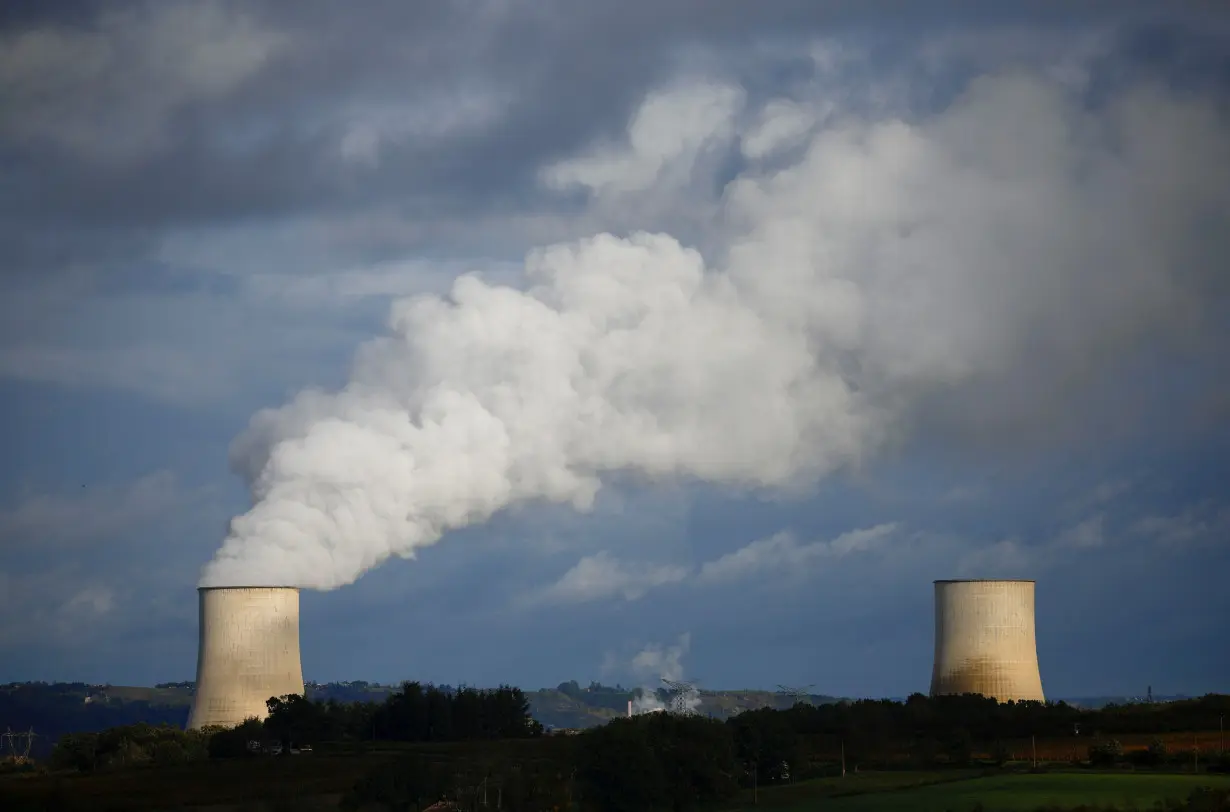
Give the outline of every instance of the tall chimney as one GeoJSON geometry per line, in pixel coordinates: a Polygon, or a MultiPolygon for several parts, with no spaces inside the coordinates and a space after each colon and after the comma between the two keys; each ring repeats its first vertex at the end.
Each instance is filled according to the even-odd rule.
{"type": "Polygon", "coordinates": [[[976,693],[1001,701],[1044,700],[1036,647],[1035,620],[1035,582],[1031,580],[943,580],[935,582],[935,650],[930,695],[976,693]]]}
{"type": "Polygon", "coordinates": [[[267,716],[266,701],[272,697],[304,693],[299,643],[299,589],[287,587],[205,587],[199,589],[199,647],[195,695],[188,723],[189,730],[215,725],[234,727],[251,717],[263,719],[267,716]]]}

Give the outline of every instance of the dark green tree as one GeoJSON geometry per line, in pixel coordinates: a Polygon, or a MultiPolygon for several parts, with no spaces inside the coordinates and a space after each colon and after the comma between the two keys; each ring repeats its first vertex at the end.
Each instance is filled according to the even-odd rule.
{"type": "Polygon", "coordinates": [[[71,769],[83,772],[93,771],[97,766],[98,733],[93,733],[66,734],[60,738],[50,756],[50,764],[55,769],[71,769]]]}
{"type": "Polygon", "coordinates": [[[791,721],[789,713],[768,709],[761,709],[737,715],[728,723],[733,729],[736,757],[740,763],[751,765],[756,771],[756,782],[761,785],[779,783],[801,774],[804,761],[797,732],[791,721]]]}
{"type": "Polygon", "coordinates": [[[603,812],[645,812],[664,808],[668,798],[667,777],[653,742],[648,721],[643,716],[630,719],[617,719],[599,728],[588,731],[580,737],[577,759],[578,775],[583,785],[587,805],[603,812]]]}
{"type": "Polygon", "coordinates": [[[322,703],[314,703],[299,695],[288,695],[281,697],[270,697],[266,703],[268,714],[264,723],[264,729],[283,745],[285,754],[292,745],[318,743],[329,727],[326,717],[326,706],[322,703]]]}
{"type": "Polygon", "coordinates": [[[738,789],[734,743],[729,726],[706,718],[657,713],[626,719],[618,719],[581,735],[577,755],[577,770],[586,806],[602,812],[652,812],[659,809],[682,812],[729,799],[738,789]]]}
{"type": "Polygon", "coordinates": [[[1088,747],[1088,758],[1091,765],[1096,766],[1111,766],[1120,761],[1123,755],[1123,749],[1121,743],[1114,739],[1104,739],[1088,747]]]}
{"type": "Polygon", "coordinates": [[[252,717],[233,728],[209,728],[201,731],[207,738],[208,756],[215,759],[240,758],[254,755],[249,747],[249,742],[263,743],[266,738],[265,726],[259,719],[252,717]]]}
{"type": "Polygon", "coordinates": [[[946,755],[949,763],[958,766],[967,766],[972,759],[973,741],[971,734],[964,728],[958,728],[949,732],[944,743],[946,755]]]}

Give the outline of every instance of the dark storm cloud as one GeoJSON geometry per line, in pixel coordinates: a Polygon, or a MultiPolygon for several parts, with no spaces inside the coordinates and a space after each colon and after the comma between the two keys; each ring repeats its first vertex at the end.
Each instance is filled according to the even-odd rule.
{"type": "Polygon", "coordinates": [[[74,76],[59,63],[76,49],[33,40],[39,29],[7,31],[12,55],[5,91],[16,118],[48,119],[45,130],[7,127],[3,153],[10,177],[25,193],[6,200],[5,218],[91,222],[122,226],[228,220],[350,206],[394,196],[412,201],[432,197],[433,205],[511,190],[543,156],[576,144],[596,127],[618,125],[661,60],[637,47],[582,50],[593,35],[554,21],[545,13],[503,16],[454,4],[369,4],[359,13],[324,4],[295,4],[293,17],[276,18],[287,6],[219,7],[218,14],[248,14],[245,24],[193,18],[162,23],[172,5],[132,6],[132,17],[110,22],[103,15],[94,30],[43,28],[73,37],[94,36],[96,45],[129,44],[132,52],[101,56],[102,76],[74,76]],[[448,115],[448,105],[471,90],[493,90],[508,98],[507,108],[481,128],[433,134],[437,122],[424,121],[412,137],[395,138],[371,171],[344,166],[338,147],[349,109],[391,105],[429,119],[448,115]],[[157,76],[161,64],[141,51],[155,51],[164,29],[192,24],[267,48],[267,56],[253,56],[251,68],[219,92],[192,92],[208,75],[157,76]],[[23,89],[36,63],[65,71],[53,97],[23,89]],[[51,126],[91,128],[89,143],[49,136],[51,126]],[[147,149],[119,155],[101,154],[108,141],[123,145],[147,137],[147,149]],[[25,60],[12,38],[25,35],[25,60]],[[148,29],[132,36],[124,27],[148,29]]]}
{"type": "MultiPolygon", "coordinates": [[[[784,2],[765,6],[678,0],[648,3],[373,3],[344,7],[325,2],[234,4],[19,4],[8,9],[0,35],[9,53],[0,66],[0,88],[9,123],[0,128],[0,165],[9,191],[0,198],[0,216],[13,236],[3,261],[8,268],[63,266],[66,253],[105,263],[111,247],[139,254],[144,230],[159,227],[231,223],[391,205],[407,217],[428,220],[455,219],[531,205],[545,210],[562,203],[543,196],[533,182],[537,168],[590,142],[617,135],[646,88],[678,69],[687,54],[710,51],[707,66],[745,72],[749,90],[812,70],[796,47],[819,35],[875,33],[885,57],[894,53],[894,41],[924,22],[926,31],[942,32],[949,23],[1073,27],[1096,19],[1106,4],[1085,4],[1075,15],[1057,4],[1031,4],[1025,12],[962,3],[929,4],[925,16],[915,4],[784,2]],[[385,130],[369,161],[346,159],[342,145],[356,126],[385,130]],[[733,53],[734,47],[765,43],[754,67],[733,53]]],[[[1133,42],[1165,59],[1165,48],[1139,34],[1133,42]]],[[[1132,18],[1124,4],[1114,4],[1116,26],[1132,18]]]]}

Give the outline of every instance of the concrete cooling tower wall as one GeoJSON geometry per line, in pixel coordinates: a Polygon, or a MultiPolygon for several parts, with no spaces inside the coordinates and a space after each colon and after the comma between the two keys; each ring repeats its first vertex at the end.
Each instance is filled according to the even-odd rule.
{"type": "Polygon", "coordinates": [[[946,580],[935,582],[935,651],[930,695],[977,693],[1001,701],[1044,700],[1036,647],[1035,622],[1035,582],[1026,580],[946,580]]]}
{"type": "Polygon", "coordinates": [[[304,693],[299,643],[299,589],[276,587],[237,587],[233,588],[200,588],[199,593],[200,621],[198,664],[195,696],[188,724],[189,730],[211,725],[234,726],[250,717],[265,718],[267,714],[266,702],[270,697],[304,693]]]}

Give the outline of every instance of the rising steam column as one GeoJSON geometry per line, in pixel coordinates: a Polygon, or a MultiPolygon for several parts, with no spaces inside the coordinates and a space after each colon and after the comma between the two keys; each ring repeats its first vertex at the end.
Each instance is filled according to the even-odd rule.
{"type": "Polygon", "coordinates": [[[1036,647],[1035,620],[1035,582],[1031,580],[943,580],[935,582],[935,651],[930,695],[976,693],[1002,701],[1044,700],[1036,647]]]}
{"type": "Polygon", "coordinates": [[[291,587],[204,587],[199,589],[200,632],[195,696],[188,723],[189,730],[213,725],[234,726],[251,717],[263,719],[267,714],[266,701],[272,697],[304,693],[299,642],[299,590],[291,587]]]}

